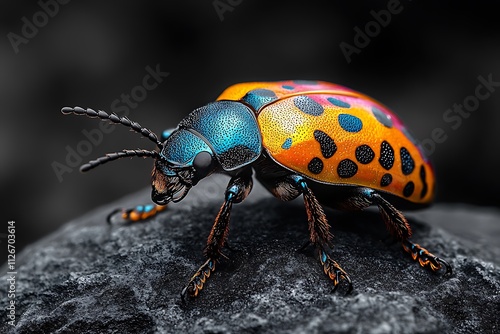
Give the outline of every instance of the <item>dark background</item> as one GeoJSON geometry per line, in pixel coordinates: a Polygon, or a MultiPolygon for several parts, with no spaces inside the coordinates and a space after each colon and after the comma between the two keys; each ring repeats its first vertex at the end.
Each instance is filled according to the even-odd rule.
{"type": "MultiPolygon", "coordinates": [[[[16,220],[16,240],[17,250],[85,212],[149,185],[152,160],[135,159],[118,161],[83,175],[75,168],[58,179],[53,168],[54,161],[66,165],[67,146],[75,149],[85,137],[81,131],[99,129],[99,121],[80,116],[64,116],[59,112],[62,106],[81,106],[110,111],[113,101],[142,83],[148,65],[171,74],[128,114],[130,118],[160,134],[163,129],[173,127],[190,111],[214,99],[230,84],[247,81],[301,79],[326,80],[344,85],[374,97],[394,110],[421,140],[430,137],[433,129],[442,128],[448,139],[436,145],[432,158],[438,174],[439,190],[437,202],[461,202],[487,206],[498,206],[500,179],[496,174],[500,169],[498,146],[500,139],[500,88],[492,94],[455,130],[442,119],[445,111],[475,93],[479,75],[500,82],[500,29],[494,1],[400,1],[402,10],[357,54],[348,63],[339,45],[343,42],[353,45],[357,27],[363,30],[368,22],[375,20],[370,12],[387,9],[387,1],[354,2],[340,1],[232,1],[231,10],[218,15],[213,1],[79,1],[73,0],[58,9],[26,44],[19,44],[17,54],[9,38],[10,32],[21,36],[25,17],[31,23],[42,9],[38,2],[0,4],[0,148],[0,187],[2,191],[2,220],[16,220]]],[[[83,157],[83,162],[123,148],[154,148],[153,143],[118,126],[111,134],[105,134],[102,144],[93,146],[89,155],[83,157]]],[[[0,234],[0,240],[5,246],[7,227],[0,234]]]]}

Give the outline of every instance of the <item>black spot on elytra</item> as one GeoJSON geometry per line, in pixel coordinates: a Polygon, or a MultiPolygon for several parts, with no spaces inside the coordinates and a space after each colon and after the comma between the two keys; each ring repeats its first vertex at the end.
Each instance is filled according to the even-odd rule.
{"type": "Polygon", "coordinates": [[[355,154],[357,161],[363,164],[367,164],[374,160],[375,154],[373,150],[372,150],[370,146],[364,144],[359,146],[355,149],[355,154]]]}
{"type": "Polygon", "coordinates": [[[395,156],[394,155],[394,150],[390,144],[386,141],[383,141],[381,144],[379,162],[383,168],[387,170],[391,169],[394,163],[395,156]]]}
{"type": "Polygon", "coordinates": [[[424,165],[422,165],[420,169],[420,178],[423,184],[423,186],[420,196],[420,198],[424,198],[428,191],[428,186],[426,180],[426,171],[424,165]]]}
{"type": "Polygon", "coordinates": [[[340,160],[337,170],[338,173],[341,178],[348,178],[352,177],[357,173],[358,169],[358,168],[357,164],[353,161],[349,159],[345,159],[341,161],[340,160]]]}
{"type": "Polygon", "coordinates": [[[412,173],[415,167],[415,164],[413,159],[411,156],[410,152],[404,147],[403,146],[400,150],[400,154],[402,165],[402,171],[404,175],[408,175],[412,173]]]}
{"type": "Polygon", "coordinates": [[[314,137],[318,142],[320,145],[320,147],[323,157],[327,159],[333,156],[337,150],[337,147],[334,141],[329,135],[324,132],[320,130],[315,130],[314,133],[314,137]]]}
{"type": "Polygon", "coordinates": [[[409,181],[405,186],[403,190],[403,194],[405,197],[409,197],[413,194],[415,187],[414,183],[411,181],[409,181]]]}
{"type": "Polygon", "coordinates": [[[320,174],[322,171],[324,166],[323,162],[320,158],[316,157],[310,161],[308,165],[308,169],[311,173],[316,174],[320,174]]]}
{"type": "Polygon", "coordinates": [[[392,175],[388,173],[387,173],[382,176],[380,184],[383,187],[385,187],[391,184],[392,182],[392,175]]]}

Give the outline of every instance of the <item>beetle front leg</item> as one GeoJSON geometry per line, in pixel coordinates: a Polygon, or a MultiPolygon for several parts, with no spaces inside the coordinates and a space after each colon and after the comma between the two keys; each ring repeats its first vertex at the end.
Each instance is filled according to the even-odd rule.
{"type": "Polygon", "coordinates": [[[339,284],[342,279],[346,280],[348,284],[348,295],[352,290],[352,282],[348,275],[332,257],[332,249],[330,227],[322,207],[310,189],[307,185],[306,180],[302,177],[297,175],[287,176],[285,183],[278,183],[273,193],[276,195],[280,194],[285,198],[290,198],[294,196],[293,192],[286,184],[290,185],[303,195],[304,202],[308,219],[310,236],[310,240],[316,247],[318,252],[320,263],[322,264],[324,273],[333,281],[334,285],[333,292],[338,288],[339,284]]]}
{"type": "Polygon", "coordinates": [[[207,259],[203,265],[197,270],[181,293],[181,297],[184,302],[186,294],[192,297],[196,297],[203,288],[206,281],[213,271],[221,255],[224,256],[221,251],[227,241],[227,237],[229,230],[230,213],[232,208],[232,204],[242,202],[249,194],[253,185],[251,168],[246,171],[232,178],[227,186],[225,194],[225,200],[220,209],[210,233],[204,252],[207,259]]]}

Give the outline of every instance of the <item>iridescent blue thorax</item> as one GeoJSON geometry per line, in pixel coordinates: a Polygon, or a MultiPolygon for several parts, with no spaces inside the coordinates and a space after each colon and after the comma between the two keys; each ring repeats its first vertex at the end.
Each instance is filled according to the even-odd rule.
{"type": "MultiPolygon", "coordinates": [[[[209,104],[194,111],[181,121],[177,129],[165,140],[163,149],[160,154],[169,164],[186,167],[190,167],[199,152],[208,152],[214,157],[224,171],[230,171],[240,168],[253,162],[260,156],[262,149],[262,139],[254,113],[251,109],[242,103],[231,101],[217,101],[209,104]]],[[[172,175],[173,171],[166,170],[166,175],[172,175]]]]}

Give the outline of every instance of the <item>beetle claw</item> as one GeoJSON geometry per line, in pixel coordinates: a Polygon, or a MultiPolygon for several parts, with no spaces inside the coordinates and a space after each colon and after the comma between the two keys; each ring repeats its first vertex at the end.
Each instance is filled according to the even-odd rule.
{"type": "Polygon", "coordinates": [[[436,257],[436,261],[438,261],[441,265],[445,267],[446,269],[445,273],[442,275],[447,276],[451,276],[452,274],[452,268],[450,264],[446,261],[445,260],[438,257],[436,257]]]}
{"type": "Polygon", "coordinates": [[[408,240],[404,240],[402,244],[404,250],[411,255],[412,259],[416,261],[423,267],[427,267],[436,272],[444,267],[446,269],[444,275],[448,276],[452,274],[452,268],[450,264],[446,261],[434,255],[424,248],[423,247],[408,240]]]}
{"type": "Polygon", "coordinates": [[[323,270],[328,277],[333,281],[334,287],[331,292],[334,293],[337,289],[342,279],[348,282],[348,289],[346,295],[350,294],[352,292],[353,288],[352,282],[350,278],[346,272],[339,266],[337,262],[332,259],[324,250],[320,250],[319,253],[320,257],[320,261],[323,266],[323,270]]]}
{"type": "Polygon", "coordinates": [[[181,298],[184,304],[185,302],[185,297],[188,296],[192,298],[197,297],[199,293],[203,288],[206,281],[210,276],[215,269],[215,260],[209,258],[197,271],[191,278],[187,285],[183,289],[181,292],[181,298]]]}
{"type": "Polygon", "coordinates": [[[115,218],[122,217],[124,210],[120,208],[114,210],[107,215],[106,221],[109,225],[113,225],[123,221],[123,218],[121,221],[117,221],[117,219],[115,218]],[[120,213],[119,215],[117,214],[120,213]]]}

